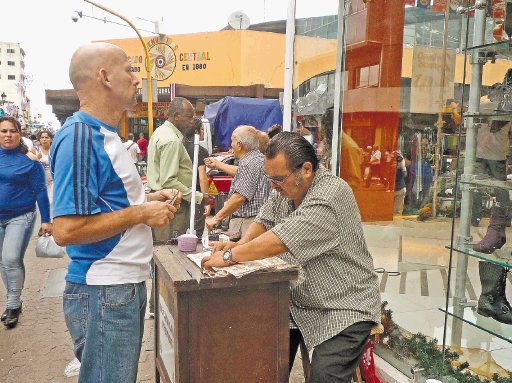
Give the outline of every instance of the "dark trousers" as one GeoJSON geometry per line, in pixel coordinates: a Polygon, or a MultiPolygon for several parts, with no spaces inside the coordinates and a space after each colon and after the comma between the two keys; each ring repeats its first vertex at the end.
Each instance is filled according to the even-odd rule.
{"type": "MultiPolygon", "coordinates": [[[[370,331],[376,323],[369,321],[364,321],[353,324],[335,336],[325,341],[314,348],[311,364],[311,378],[310,383],[351,383],[353,374],[358,366],[361,360],[364,351],[364,347],[370,335],[370,331]]],[[[291,371],[297,350],[302,338],[301,330],[295,329],[290,329],[290,359],[289,370],[291,371]]]]}

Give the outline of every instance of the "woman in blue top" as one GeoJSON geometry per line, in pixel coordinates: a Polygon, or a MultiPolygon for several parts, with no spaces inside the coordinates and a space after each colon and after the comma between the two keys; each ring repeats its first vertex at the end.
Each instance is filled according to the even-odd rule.
{"type": "Polygon", "coordinates": [[[17,325],[21,307],[21,294],[24,283],[25,271],[23,260],[26,249],[33,233],[36,217],[36,201],[41,215],[41,231],[43,235],[52,233],[52,225],[50,221],[50,211],[43,166],[37,161],[31,160],[26,154],[28,149],[21,139],[21,125],[15,118],[3,115],[0,119],[0,260],[0,271],[7,293],[7,308],[0,318],[8,329],[17,325]]]}

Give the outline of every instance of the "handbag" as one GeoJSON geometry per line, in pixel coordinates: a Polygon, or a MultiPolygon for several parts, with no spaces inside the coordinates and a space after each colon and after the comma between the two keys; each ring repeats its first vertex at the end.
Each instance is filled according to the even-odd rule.
{"type": "Polygon", "coordinates": [[[63,258],[66,253],[64,248],[57,245],[52,235],[43,235],[38,238],[36,245],[36,256],[42,258],[63,258]]]}

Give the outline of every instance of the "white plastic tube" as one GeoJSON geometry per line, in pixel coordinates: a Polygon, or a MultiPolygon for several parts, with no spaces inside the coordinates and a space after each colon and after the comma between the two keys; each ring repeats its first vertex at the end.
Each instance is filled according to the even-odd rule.
{"type": "Polygon", "coordinates": [[[190,207],[190,215],[189,228],[188,233],[195,235],[194,223],[195,219],[195,211],[196,195],[196,191],[198,172],[198,162],[199,140],[199,135],[195,133],[194,138],[194,152],[193,156],[192,179],[192,189],[190,207]]]}

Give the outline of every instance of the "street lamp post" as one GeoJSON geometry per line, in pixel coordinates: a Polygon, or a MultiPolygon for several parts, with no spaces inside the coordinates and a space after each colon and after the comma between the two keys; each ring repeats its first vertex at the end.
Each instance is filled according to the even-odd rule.
{"type": "Polygon", "coordinates": [[[1,96],[0,94],[1,100],[1,105],[4,105],[7,95],[6,96],[5,92],[2,92],[1,96]]]}
{"type": "Polygon", "coordinates": [[[148,48],[146,43],[143,39],[139,31],[128,19],[112,10],[98,3],[88,0],[83,0],[86,2],[118,17],[125,21],[137,34],[143,46],[146,58],[147,77],[148,103],[148,122],[149,136],[151,136],[153,132],[153,120],[152,89],[151,66],[150,57],[148,48]]]}

